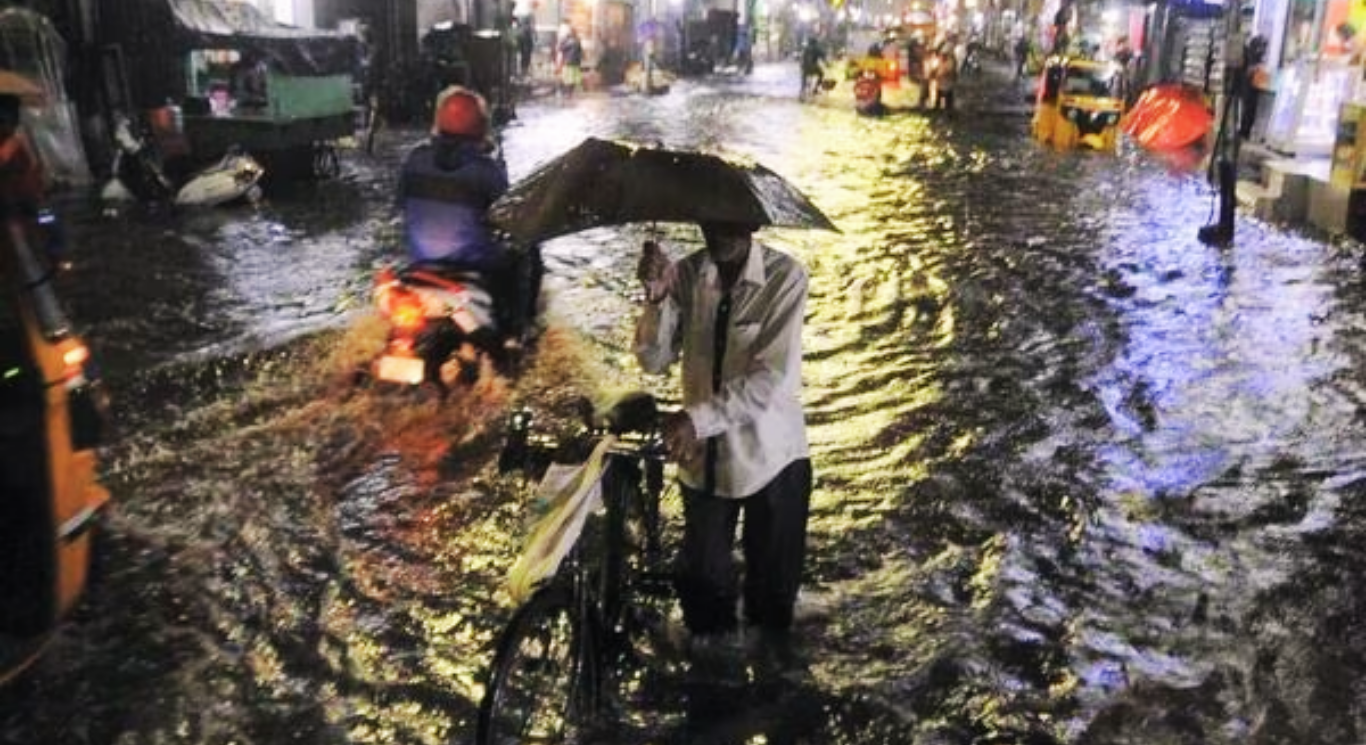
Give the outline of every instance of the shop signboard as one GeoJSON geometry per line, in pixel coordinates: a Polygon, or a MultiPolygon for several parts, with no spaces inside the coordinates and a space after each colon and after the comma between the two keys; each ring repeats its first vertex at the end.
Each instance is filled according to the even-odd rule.
{"type": "Polygon", "coordinates": [[[1354,72],[1361,68],[1346,65],[1345,61],[1318,61],[1310,59],[1298,62],[1282,69],[1279,76],[1275,101],[1266,129],[1267,144],[1280,152],[1302,156],[1331,156],[1338,139],[1338,120],[1342,103],[1349,99],[1354,88],[1354,72]]]}

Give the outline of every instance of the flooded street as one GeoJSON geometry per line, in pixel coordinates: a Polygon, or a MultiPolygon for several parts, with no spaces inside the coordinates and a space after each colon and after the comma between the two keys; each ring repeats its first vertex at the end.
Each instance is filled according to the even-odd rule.
{"type": "MultiPolygon", "coordinates": [[[[1202,246],[1195,231],[1214,216],[1214,198],[1201,179],[1126,148],[1118,157],[1050,152],[1028,139],[1028,118],[964,83],[958,116],[860,118],[838,100],[799,104],[795,65],[770,65],[744,80],[683,81],[664,97],[593,96],[525,102],[502,140],[513,180],[591,135],[726,149],[765,163],[806,191],[843,232],[764,231],[759,238],[799,256],[811,270],[804,388],[816,475],[808,570],[799,623],[810,675],[772,691],[689,692],[613,742],[965,745],[969,743],[1305,743],[1357,745],[1366,740],[1366,431],[1366,290],[1360,245],[1317,240],[1241,217],[1231,249],[1202,246]]],[[[379,333],[365,297],[376,265],[398,259],[392,190],[401,149],[421,132],[386,131],[374,157],[348,152],[342,178],[274,194],[265,205],[168,215],[68,206],[73,271],[62,288],[107,374],[120,429],[104,460],[114,500],[95,586],[38,667],[0,695],[0,743],[466,743],[497,632],[512,610],[501,584],[522,537],[525,491],[492,468],[504,417],[517,404],[552,409],[588,386],[673,388],[635,368],[629,348],[641,227],[590,230],[545,245],[550,329],[521,379],[486,378],[445,405],[356,387],[347,373],[375,351],[379,333]]],[[[676,256],[701,244],[694,230],[670,226],[664,241],[676,256]]]]}

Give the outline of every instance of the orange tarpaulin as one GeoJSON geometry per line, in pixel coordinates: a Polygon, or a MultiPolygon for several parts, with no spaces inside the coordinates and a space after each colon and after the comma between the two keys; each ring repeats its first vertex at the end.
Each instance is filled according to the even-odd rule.
{"type": "Polygon", "coordinates": [[[1166,151],[1188,147],[1205,137],[1211,129],[1214,117],[1199,91],[1183,85],[1167,84],[1154,86],[1143,93],[1121,122],[1121,129],[1140,145],[1151,150],[1166,151]]]}

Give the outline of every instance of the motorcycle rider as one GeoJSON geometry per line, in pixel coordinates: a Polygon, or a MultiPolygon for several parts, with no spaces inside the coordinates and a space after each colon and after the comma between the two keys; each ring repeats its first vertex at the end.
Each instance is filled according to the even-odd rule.
{"type": "Polygon", "coordinates": [[[492,297],[503,336],[516,343],[527,330],[539,285],[539,262],[534,249],[517,253],[496,236],[486,216],[489,206],[507,190],[509,183],[506,169],[490,139],[491,119],[486,101],[478,93],[460,86],[449,86],[437,96],[430,139],[414,148],[405,159],[399,177],[399,194],[404,220],[405,241],[411,265],[438,273],[475,273],[492,297]]]}

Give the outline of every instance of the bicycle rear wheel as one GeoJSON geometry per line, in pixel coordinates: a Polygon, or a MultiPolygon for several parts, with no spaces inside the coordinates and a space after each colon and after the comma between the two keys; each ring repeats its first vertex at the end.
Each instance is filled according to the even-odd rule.
{"type": "Polygon", "coordinates": [[[478,714],[475,745],[499,745],[570,742],[586,728],[594,712],[597,683],[594,644],[586,624],[577,619],[572,595],[567,588],[553,586],[537,591],[514,615],[501,635],[478,714]]]}

